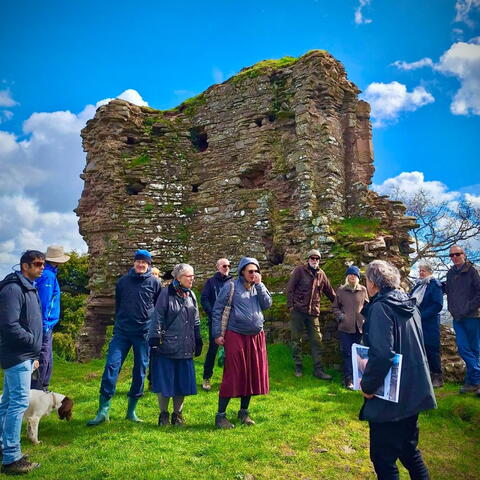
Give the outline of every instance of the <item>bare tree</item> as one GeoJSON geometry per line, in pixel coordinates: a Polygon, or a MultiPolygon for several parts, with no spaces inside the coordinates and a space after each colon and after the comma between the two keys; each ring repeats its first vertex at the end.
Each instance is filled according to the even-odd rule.
{"type": "Polygon", "coordinates": [[[407,214],[416,218],[419,226],[411,231],[414,242],[414,251],[411,255],[411,266],[423,259],[435,259],[440,270],[446,271],[450,262],[449,255],[449,250],[452,245],[459,244],[465,249],[468,259],[477,263],[480,258],[480,208],[464,198],[460,200],[437,200],[429,193],[422,188],[411,195],[397,189],[390,194],[391,197],[402,201],[407,208],[407,214]]]}

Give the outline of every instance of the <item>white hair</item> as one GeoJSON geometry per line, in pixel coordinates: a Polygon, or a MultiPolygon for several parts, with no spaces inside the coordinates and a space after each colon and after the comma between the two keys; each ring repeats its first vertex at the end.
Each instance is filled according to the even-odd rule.
{"type": "Polygon", "coordinates": [[[194,270],[192,266],[186,263],[181,263],[174,266],[172,273],[173,278],[178,280],[187,270],[194,270]]]}
{"type": "Polygon", "coordinates": [[[375,260],[368,264],[366,271],[366,278],[375,285],[378,289],[389,288],[399,288],[401,279],[399,270],[395,266],[388,262],[381,260],[375,260]]]}

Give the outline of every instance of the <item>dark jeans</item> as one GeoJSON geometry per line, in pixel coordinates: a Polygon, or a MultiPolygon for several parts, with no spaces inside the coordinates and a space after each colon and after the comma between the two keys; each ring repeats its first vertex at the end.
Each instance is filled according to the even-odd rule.
{"type": "Polygon", "coordinates": [[[480,385],[480,318],[464,318],[458,321],[454,319],[453,324],[456,335],[456,341],[459,355],[464,361],[466,365],[466,370],[465,383],[472,385],[480,385]]]}
{"type": "Polygon", "coordinates": [[[354,343],[360,343],[362,336],[361,332],[352,333],[340,332],[340,347],[343,358],[343,369],[345,378],[353,378],[353,374],[352,357],[351,348],[354,343]]]}
{"type": "Polygon", "coordinates": [[[42,344],[39,356],[39,369],[34,373],[34,377],[31,382],[31,388],[34,389],[47,391],[48,389],[53,368],[53,353],[52,344],[53,330],[49,330],[48,332],[43,332],[42,344]]]}
{"type": "Polygon", "coordinates": [[[111,398],[115,394],[117,380],[122,366],[129,351],[133,346],[134,359],[134,363],[132,371],[132,381],[130,390],[128,396],[137,398],[143,396],[144,380],[148,363],[148,341],[142,336],[131,337],[121,334],[115,333],[111,339],[107,355],[106,363],[101,382],[100,393],[107,398],[111,398]]]}
{"type": "Polygon", "coordinates": [[[209,345],[207,353],[205,359],[203,374],[203,379],[208,379],[212,378],[215,361],[219,346],[215,342],[212,336],[212,326],[209,322],[209,345]]]}
{"type": "Polygon", "coordinates": [[[430,372],[436,374],[442,374],[441,360],[440,349],[440,344],[436,345],[431,345],[425,344],[425,348],[430,372]]]}
{"type": "Polygon", "coordinates": [[[295,366],[300,367],[302,366],[302,337],[305,330],[307,332],[310,344],[314,368],[322,368],[321,355],[321,346],[322,336],[320,331],[319,318],[300,312],[293,310],[291,313],[291,337],[292,353],[295,366]]]}
{"type": "Polygon", "coordinates": [[[409,472],[411,480],[429,480],[429,475],[428,470],[417,447],[419,435],[418,422],[418,414],[395,422],[375,423],[369,421],[370,429],[370,457],[373,463],[375,471],[379,480],[397,480],[400,478],[396,462],[398,458],[404,466],[409,472]]]}

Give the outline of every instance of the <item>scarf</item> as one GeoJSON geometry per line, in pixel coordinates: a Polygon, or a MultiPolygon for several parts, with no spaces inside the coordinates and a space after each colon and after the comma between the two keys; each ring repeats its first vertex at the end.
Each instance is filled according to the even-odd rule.
{"type": "Polygon", "coordinates": [[[177,295],[181,298],[185,298],[189,296],[191,290],[186,287],[183,287],[177,279],[174,279],[172,283],[177,295]]]}
{"type": "Polygon", "coordinates": [[[427,278],[417,280],[417,281],[411,294],[410,297],[415,299],[416,301],[416,305],[419,307],[423,301],[426,290],[430,281],[432,280],[433,276],[429,275],[431,276],[425,277],[427,278]]]}

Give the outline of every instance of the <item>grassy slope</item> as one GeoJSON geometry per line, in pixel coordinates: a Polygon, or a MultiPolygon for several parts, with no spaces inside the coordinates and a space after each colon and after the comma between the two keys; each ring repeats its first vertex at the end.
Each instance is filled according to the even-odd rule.
{"type": "MultiPolygon", "coordinates": [[[[221,370],[216,367],[214,391],[187,398],[184,411],[189,426],[183,429],[160,429],[156,426],[158,411],[156,396],[148,392],[139,404],[138,413],[146,422],[142,424],[134,424],[124,419],[131,366],[130,356],[120,377],[109,424],[88,428],[84,424],[96,412],[98,389],[103,363],[100,359],[85,365],[56,361],[52,390],[73,396],[76,402],[74,417],[69,424],[53,416],[41,421],[39,437],[43,443],[33,447],[22,435],[22,444],[33,459],[42,463],[42,467],[28,478],[57,479],[195,479],[359,479],[374,478],[368,455],[368,426],[356,419],[362,401],[358,392],[348,392],[341,388],[338,373],[334,382],[322,382],[307,375],[299,379],[293,377],[289,351],[284,345],[269,346],[271,382],[271,395],[252,399],[251,413],[257,424],[254,428],[240,427],[230,431],[217,431],[213,425],[221,370]]],[[[471,396],[461,397],[455,393],[458,386],[450,385],[439,392],[439,409],[422,415],[420,445],[434,479],[480,479],[480,467],[477,459],[480,436],[480,400],[471,396]]],[[[238,400],[233,399],[229,409],[229,416],[233,419],[238,409],[238,400]]],[[[201,378],[201,362],[197,362],[197,378],[201,378]]],[[[409,478],[402,467],[401,478],[409,478]]]]}

